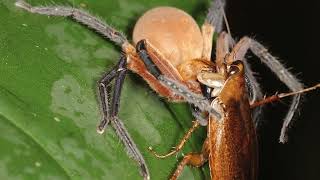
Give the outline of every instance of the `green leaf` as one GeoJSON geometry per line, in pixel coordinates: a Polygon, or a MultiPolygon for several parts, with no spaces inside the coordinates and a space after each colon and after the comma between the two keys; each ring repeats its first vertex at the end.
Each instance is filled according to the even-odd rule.
{"type": "MultiPolygon", "coordinates": [[[[59,17],[51,17],[29,13],[14,6],[14,0],[0,0],[0,160],[0,179],[138,179],[142,179],[135,162],[128,157],[123,145],[113,129],[109,126],[104,135],[96,134],[96,126],[101,118],[97,94],[96,82],[103,74],[116,64],[120,54],[120,49],[87,28],[67,18],[59,17]]],[[[183,153],[200,150],[205,136],[205,129],[198,130],[182,151],[177,157],[171,157],[163,160],[156,158],[148,152],[147,147],[152,146],[159,152],[166,152],[177,143],[191,125],[192,117],[187,104],[170,104],[153,92],[141,78],[131,72],[126,79],[121,99],[120,117],[140,149],[149,167],[152,179],[167,179],[175,168],[183,153]]],[[[69,1],[55,1],[56,4],[70,5],[78,7],[82,6],[90,12],[97,15],[116,28],[124,32],[130,38],[132,29],[136,20],[148,9],[162,5],[178,7],[188,12],[201,24],[209,3],[208,1],[192,1],[184,2],[177,0],[146,0],[132,1],[128,0],[90,1],[71,0],[69,1]]],[[[182,175],[181,179],[201,179],[206,177],[209,173],[197,168],[185,168],[182,175]]],[[[34,5],[47,5],[53,3],[42,1],[29,1],[34,5]]]]}

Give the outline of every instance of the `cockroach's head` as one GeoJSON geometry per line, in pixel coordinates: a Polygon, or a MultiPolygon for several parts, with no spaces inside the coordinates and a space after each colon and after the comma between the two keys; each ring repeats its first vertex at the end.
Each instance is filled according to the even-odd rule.
{"type": "Polygon", "coordinates": [[[203,71],[197,74],[197,79],[200,83],[202,86],[204,96],[210,99],[217,97],[226,84],[226,83],[230,83],[236,81],[236,79],[243,79],[244,73],[244,65],[242,61],[238,60],[233,62],[229,65],[225,64],[223,64],[224,68],[219,68],[224,70],[222,72],[212,71],[203,70],[203,71]]]}

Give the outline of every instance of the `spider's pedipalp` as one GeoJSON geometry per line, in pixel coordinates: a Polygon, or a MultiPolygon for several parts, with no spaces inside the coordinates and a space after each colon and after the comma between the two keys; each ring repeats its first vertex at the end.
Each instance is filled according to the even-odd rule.
{"type": "Polygon", "coordinates": [[[145,40],[142,40],[138,42],[136,46],[137,52],[139,55],[141,60],[144,62],[145,66],[150,73],[155,77],[158,78],[161,74],[160,70],[158,68],[153,62],[150,57],[145,46],[145,40]]]}

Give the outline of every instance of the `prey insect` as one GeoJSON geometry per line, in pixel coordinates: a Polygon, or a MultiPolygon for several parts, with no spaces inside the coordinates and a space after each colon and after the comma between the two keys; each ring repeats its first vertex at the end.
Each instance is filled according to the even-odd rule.
{"type": "MultiPolygon", "coordinates": [[[[229,50],[233,45],[233,41],[227,33],[221,32],[223,19],[223,9],[225,2],[218,0],[213,2],[209,10],[205,22],[200,29],[191,16],[176,8],[164,7],[155,8],[147,12],[140,18],[135,26],[133,34],[133,44],[130,43],[124,35],[99,19],[82,10],[70,7],[58,6],[32,6],[24,1],[18,0],[15,5],[32,13],[54,16],[62,16],[69,17],[91,28],[121,47],[123,52],[117,65],[108,72],[99,82],[98,86],[103,116],[102,120],[97,129],[101,134],[109,124],[113,126],[132,158],[138,163],[142,176],[146,179],[150,179],[150,174],[144,159],[118,116],[121,91],[125,76],[128,70],[132,71],[138,74],[161,96],[176,102],[186,101],[195,107],[193,113],[197,120],[194,126],[211,124],[213,122],[224,122],[227,110],[233,110],[224,106],[230,102],[223,98],[223,93],[233,93],[225,90],[230,79],[239,75],[239,79],[248,80],[232,86],[240,88],[239,96],[244,93],[242,98],[246,98],[245,89],[250,89],[250,97],[240,102],[248,106],[248,99],[253,103],[261,98],[261,92],[244,57],[245,53],[249,49],[256,55],[293,91],[301,90],[303,86],[297,81],[293,75],[289,72],[272,56],[267,51],[260,43],[247,37],[240,40],[229,54],[229,50]],[[216,61],[211,63],[212,37],[215,32],[220,34],[217,43],[216,61]],[[107,87],[114,81],[113,92],[107,87]],[[244,61],[234,61],[239,59],[244,61]]],[[[293,102],[286,118],[280,138],[282,142],[286,141],[287,128],[299,103],[300,95],[296,94],[293,98],[293,102]]],[[[252,136],[253,138],[246,141],[251,146],[247,150],[251,152],[256,146],[253,121],[247,117],[251,114],[244,114],[238,119],[249,123],[248,132],[243,132],[243,137],[252,136]]],[[[254,152],[246,158],[255,158],[254,152]]],[[[249,166],[255,166],[254,161],[250,161],[249,166]]],[[[211,147],[207,140],[204,147],[211,147]]],[[[178,167],[183,168],[183,163],[178,167]]]]}

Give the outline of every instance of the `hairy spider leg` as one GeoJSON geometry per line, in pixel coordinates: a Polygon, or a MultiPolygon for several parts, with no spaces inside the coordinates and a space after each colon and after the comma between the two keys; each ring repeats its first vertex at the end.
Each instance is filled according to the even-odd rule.
{"type": "Polygon", "coordinates": [[[97,128],[97,132],[101,134],[103,133],[106,127],[114,117],[118,115],[119,107],[120,95],[123,84],[127,69],[126,65],[127,65],[126,56],[122,55],[117,65],[104,75],[99,82],[99,93],[101,101],[103,113],[103,118],[101,122],[97,128]],[[115,80],[115,85],[114,83],[112,102],[110,99],[111,87],[110,89],[109,85],[114,78],[115,80]],[[111,106],[110,108],[110,104],[111,102],[111,106]]]}
{"type": "Polygon", "coordinates": [[[103,133],[105,129],[107,124],[111,121],[111,125],[115,128],[117,134],[120,138],[124,144],[130,157],[131,157],[139,164],[140,170],[141,175],[146,179],[150,179],[150,177],[148,169],[144,159],[127,130],[126,129],[122,122],[118,117],[120,98],[122,88],[126,74],[127,70],[127,63],[126,56],[122,55],[118,63],[111,71],[104,75],[102,79],[99,82],[99,93],[101,101],[103,113],[103,119],[97,129],[97,132],[101,134],[103,133]],[[109,86],[113,79],[115,79],[111,103],[110,105],[110,99],[109,95],[111,94],[109,86]]]}
{"type": "Polygon", "coordinates": [[[16,6],[26,10],[27,11],[32,13],[53,16],[58,16],[69,17],[74,20],[94,30],[110,40],[122,48],[123,52],[131,57],[127,58],[128,68],[142,77],[150,86],[153,89],[157,92],[162,96],[167,98],[173,101],[183,101],[182,97],[173,95],[168,88],[164,86],[160,83],[145,69],[144,65],[141,61],[136,55],[134,46],[130,44],[125,36],[120,32],[113,28],[102,20],[83,10],[71,7],[59,6],[33,6],[23,0],[19,0],[15,2],[16,6]]]}
{"type": "Polygon", "coordinates": [[[206,20],[204,20],[212,26],[215,27],[215,32],[220,33],[223,29],[223,12],[225,8],[226,2],[226,0],[213,0],[211,3],[210,7],[206,16],[206,20]]]}
{"type": "Polygon", "coordinates": [[[146,40],[142,40],[137,43],[137,47],[136,48],[141,60],[144,62],[146,67],[150,73],[158,79],[158,80],[172,91],[178,95],[183,97],[188,103],[193,104],[198,107],[201,111],[206,111],[208,112],[212,115],[219,119],[221,118],[221,114],[211,107],[208,99],[201,95],[193,92],[186,86],[180,82],[169,78],[162,74],[158,68],[154,63],[150,57],[147,50],[145,49],[146,47],[146,40]]]}
{"type": "MultiPolygon", "coordinates": [[[[216,0],[212,2],[207,14],[205,22],[202,28],[204,34],[204,28],[206,24],[210,24],[213,30],[213,32],[220,33],[216,42],[216,61],[217,67],[222,67],[222,63],[223,63],[225,58],[229,52],[233,47],[235,43],[230,34],[223,32],[223,23],[225,13],[224,11],[226,4],[226,0],[216,0]]],[[[250,101],[253,102],[262,99],[263,95],[259,84],[254,76],[249,64],[245,58],[242,59],[243,63],[244,61],[246,74],[245,75],[246,80],[246,84],[250,97],[250,101]]],[[[253,119],[256,123],[256,127],[258,127],[261,114],[261,107],[258,107],[253,110],[253,119]]],[[[204,42],[206,42],[205,38],[207,39],[211,39],[211,43],[206,43],[212,45],[212,36],[208,35],[207,37],[204,37],[204,42]]],[[[211,54],[211,48],[205,47],[209,45],[204,44],[204,49],[210,49],[211,54]]],[[[210,87],[205,87],[206,90],[202,92],[209,91],[210,87]]]]}
{"type": "Polygon", "coordinates": [[[204,43],[202,57],[203,58],[209,61],[211,60],[213,40],[213,35],[216,31],[216,33],[220,33],[222,31],[223,27],[223,19],[224,9],[226,4],[225,0],[215,0],[213,1],[212,1],[207,13],[205,21],[201,28],[204,43]]]}
{"type": "MultiPolygon", "coordinates": [[[[215,32],[220,33],[216,42],[216,63],[221,64],[226,56],[233,47],[235,43],[234,39],[231,37],[230,30],[228,27],[228,23],[225,22],[229,33],[223,32],[223,22],[224,17],[226,22],[227,20],[224,10],[226,5],[226,0],[215,0],[209,10],[206,18],[206,22],[208,22],[215,27],[215,32]]],[[[251,102],[253,102],[262,99],[263,95],[259,84],[254,76],[254,71],[250,68],[250,64],[248,63],[246,58],[240,59],[244,62],[245,68],[245,72],[246,84],[251,102]]],[[[260,123],[262,108],[261,106],[254,109],[252,113],[253,115],[253,119],[255,122],[255,126],[258,127],[260,123]]]]}
{"type": "MultiPolygon", "coordinates": [[[[255,40],[248,37],[243,37],[236,45],[233,49],[227,61],[230,62],[237,59],[243,59],[245,55],[249,49],[269,68],[270,68],[273,73],[293,92],[302,90],[304,86],[299,80],[282,65],[278,59],[271,55],[265,47],[261,44],[255,40]]],[[[279,139],[280,142],[283,143],[287,142],[288,138],[288,129],[294,115],[298,108],[300,102],[301,94],[293,95],[292,102],[287,114],[284,120],[279,139]]]]}
{"type": "Polygon", "coordinates": [[[98,18],[88,13],[83,10],[74,8],[73,7],[57,6],[33,6],[29,4],[23,0],[20,0],[16,1],[15,5],[28,11],[32,13],[47,15],[52,16],[60,16],[69,17],[85,25],[101,34],[120,46],[124,44],[127,40],[125,36],[121,33],[102,21],[98,18]]]}
{"type": "MultiPolygon", "coordinates": [[[[216,63],[218,68],[217,71],[223,74],[224,72],[221,71],[226,71],[225,66],[222,64],[225,63],[226,58],[230,53],[230,49],[232,49],[235,43],[235,42],[229,34],[223,31],[219,35],[216,44],[216,63]]],[[[233,59],[236,60],[241,60],[244,62],[245,72],[245,77],[247,90],[249,94],[249,96],[250,102],[254,102],[262,99],[263,95],[260,87],[259,84],[253,74],[254,74],[250,67],[250,65],[245,57],[241,58],[243,59],[233,59]]],[[[256,128],[258,128],[260,124],[262,109],[263,108],[260,106],[253,109],[252,110],[252,117],[255,123],[256,128]]]]}
{"type": "MultiPolygon", "coordinates": [[[[127,63],[126,65],[127,58],[124,56],[122,56],[117,66],[104,76],[99,82],[99,95],[101,99],[101,103],[103,111],[103,119],[98,127],[97,131],[102,134],[105,128],[110,122],[115,129],[117,134],[120,138],[124,144],[126,148],[129,155],[139,164],[140,168],[140,172],[145,180],[150,179],[149,171],[145,162],[140,152],[121,121],[119,120],[117,116],[119,108],[120,91],[124,80],[127,68],[127,63]],[[115,87],[111,104],[110,108],[110,100],[109,95],[108,84],[116,77],[115,87]]],[[[18,0],[15,4],[19,7],[24,9],[32,13],[54,16],[59,16],[70,17],[75,20],[85,25],[101,34],[105,37],[109,39],[116,44],[120,46],[127,45],[124,47],[130,46],[125,36],[121,33],[99,19],[88,13],[82,10],[70,7],[58,6],[32,6],[23,0],[18,0]]]]}

